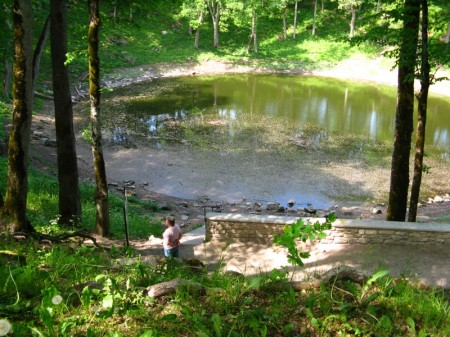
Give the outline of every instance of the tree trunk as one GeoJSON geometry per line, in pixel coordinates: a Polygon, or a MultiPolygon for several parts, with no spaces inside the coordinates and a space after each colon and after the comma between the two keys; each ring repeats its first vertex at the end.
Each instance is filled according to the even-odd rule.
{"type": "Polygon", "coordinates": [[[351,6],[350,10],[351,12],[350,30],[349,38],[353,38],[354,34],[355,27],[356,15],[356,10],[354,6],[351,6]]]}
{"type": "Polygon", "coordinates": [[[216,0],[209,0],[208,3],[208,7],[212,18],[213,24],[213,34],[214,38],[213,47],[218,49],[219,45],[219,34],[220,26],[219,28],[220,16],[220,10],[221,10],[220,6],[220,2],[216,0]]]}
{"type": "Polygon", "coordinates": [[[282,13],[283,25],[283,35],[285,41],[287,38],[287,31],[286,14],[286,8],[285,8],[282,13]]]}
{"type": "Polygon", "coordinates": [[[68,70],[65,64],[67,51],[67,17],[66,13],[65,0],[51,0],[51,49],[53,80],[53,88],[57,150],[58,177],[59,187],[59,212],[60,216],[59,223],[64,224],[69,224],[73,221],[79,221],[81,217],[81,211],[80,196],[78,184],[78,172],[76,152],[76,146],[73,125],[73,114],[68,70]]]}
{"type": "Polygon", "coordinates": [[[298,0],[295,1],[294,14],[294,18],[293,33],[293,37],[295,40],[296,36],[297,22],[298,6],[298,0]]]}
{"type": "MultiPolygon", "coordinates": [[[[318,0],[315,0],[314,9],[313,20],[312,35],[315,36],[316,24],[317,10],[318,0]]],[[[322,3],[323,5],[323,2],[322,3]]]]}
{"type": "Polygon", "coordinates": [[[8,98],[10,95],[11,90],[12,76],[13,71],[12,70],[12,64],[7,60],[5,60],[5,75],[3,91],[4,96],[8,98]]]}
{"type": "Polygon", "coordinates": [[[33,96],[35,92],[40,69],[40,63],[44,48],[50,32],[50,16],[48,16],[46,20],[38,41],[34,52],[33,59],[33,73],[32,90],[33,96]]]}
{"type": "Polygon", "coordinates": [[[26,212],[28,185],[28,167],[31,121],[32,119],[32,95],[32,6],[31,1],[25,0],[14,0],[13,5],[14,52],[14,66],[13,71],[14,75],[13,86],[13,123],[9,140],[8,163],[8,176],[6,197],[3,212],[8,215],[12,216],[12,231],[17,231],[30,232],[34,230],[28,220],[26,212]]]}
{"type": "Polygon", "coordinates": [[[247,54],[251,53],[250,52],[250,48],[253,40],[253,49],[256,54],[258,52],[257,37],[257,14],[256,10],[253,10],[252,13],[252,19],[251,34],[249,40],[249,42],[247,48],[247,54]]]}
{"type": "Polygon", "coordinates": [[[258,18],[256,10],[253,10],[252,21],[252,28],[253,42],[254,52],[257,53],[258,53],[258,48],[257,29],[257,22],[258,18]]]}
{"type": "Polygon", "coordinates": [[[405,221],[408,195],[409,177],[409,166],[411,143],[411,136],[413,128],[414,94],[414,73],[416,61],[416,53],[418,38],[418,32],[420,12],[420,0],[405,0],[405,6],[403,16],[403,25],[400,49],[398,71],[398,82],[394,145],[392,157],[389,202],[387,213],[387,220],[392,221],[405,221]]]}
{"type": "Polygon", "coordinates": [[[109,214],[108,191],[105,166],[103,155],[102,144],[101,119],[100,110],[100,64],[98,52],[99,44],[99,30],[100,26],[99,7],[99,0],[89,0],[89,8],[90,20],[88,36],[89,43],[88,47],[89,63],[89,90],[91,106],[90,112],[92,139],[92,148],[94,164],[94,172],[96,184],[95,200],[96,206],[96,219],[95,232],[103,236],[109,235],[109,214]]]}
{"type": "Polygon", "coordinates": [[[194,45],[195,49],[199,49],[199,44],[200,34],[201,26],[203,22],[203,17],[204,13],[201,9],[199,17],[198,22],[199,23],[197,28],[195,32],[195,36],[194,45]]]}
{"type": "Polygon", "coordinates": [[[425,139],[425,135],[427,111],[428,94],[430,83],[430,70],[428,46],[428,4],[427,0],[422,0],[422,9],[421,32],[422,37],[421,46],[421,89],[417,96],[418,104],[418,118],[416,139],[413,180],[411,189],[410,204],[408,219],[409,222],[415,222],[417,214],[417,205],[419,200],[420,188],[422,179],[423,167],[423,162],[425,139]]]}
{"type": "Polygon", "coordinates": [[[324,7],[325,9],[324,4],[324,0],[322,0],[321,3],[321,13],[323,16],[324,12],[324,7]]]}

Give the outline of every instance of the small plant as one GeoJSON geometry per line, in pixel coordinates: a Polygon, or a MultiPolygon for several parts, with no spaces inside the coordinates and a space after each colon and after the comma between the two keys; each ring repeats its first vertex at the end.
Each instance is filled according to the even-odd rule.
{"type": "Polygon", "coordinates": [[[274,241],[275,244],[288,248],[288,253],[287,257],[289,262],[294,265],[298,265],[300,268],[304,266],[302,259],[309,258],[311,253],[299,251],[297,244],[298,241],[305,242],[308,240],[313,241],[322,239],[326,237],[325,231],[331,229],[331,225],[336,219],[335,214],[330,214],[325,218],[325,222],[316,221],[313,225],[308,220],[306,225],[302,219],[298,219],[297,222],[291,225],[286,225],[283,229],[283,234],[275,236],[274,241]]]}

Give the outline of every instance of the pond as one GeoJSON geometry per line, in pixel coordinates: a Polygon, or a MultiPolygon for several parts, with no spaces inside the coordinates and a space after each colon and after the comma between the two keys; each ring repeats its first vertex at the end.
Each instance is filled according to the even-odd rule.
{"type": "MultiPolygon", "coordinates": [[[[314,203],[320,207],[330,205],[334,196],[348,191],[330,191],[330,185],[323,182],[330,178],[329,168],[339,162],[352,167],[370,165],[374,170],[382,169],[385,175],[388,168],[394,126],[396,97],[395,88],[372,84],[355,83],[327,78],[285,75],[247,75],[195,76],[156,80],[119,89],[104,95],[104,136],[111,146],[122,146],[129,149],[152,154],[153,159],[171,161],[158,176],[150,177],[154,188],[164,193],[190,198],[202,195],[229,200],[244,197],[254,200],[286,202],[290,198],[314,203]],[[177,171],[176,166],[184,167],[177,171]]],[[[429,103],[426,144],[441,149],[439,155],[446,159],[450,148],[450,99],[432,96],[429,103]]],[[[342,175],[333,178],[346,181],[351,194],[364,198],[377,197],[375,192],[361,186],[355,187],[363,175],[349,182],[342,175]]]]}

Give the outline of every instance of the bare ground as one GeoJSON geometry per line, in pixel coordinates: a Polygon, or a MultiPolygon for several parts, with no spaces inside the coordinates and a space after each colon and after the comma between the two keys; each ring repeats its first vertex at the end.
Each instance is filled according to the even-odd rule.
{"type": "MultiPolygon", "coordinates": [[[[307,266],[306,273],[311,273],[336,264],[347,263],[371,269],[382,266],[389,268],[394,275],[406,274],[414,276],[428,284],[448,287],[450,251],[444,247],[431,247],[418,249],[406,246],[391,247],[379,246],[364,247],[356,246],[315,248],[312,258],[307,266]]],[[[184,231],[189,231],[192,227],[203,223],[204,206],[215,205],[221,201],[201,197],[196,199],[173,197],[160,188],[153,188],[148,176],[144,179],[140,179],[144,162],[116,164],[124,160],[119,151],[113,149],[107,153],[107,170],[112,191],[120,188],[125,180],[136,180],[134,191],[139,198],[153,200],[160,205],[169,207],[171,212],[184,226],[184,231]],[[183,215],[189,218],[184,221],[180,221],[183,215]]],[[[227,254],[227,265],[250,274],[257,270],[265,270],[285,264],[284,255],[270,247],[244,246],[229,247],[226,251],[212,247],[196,244],[197,249],[186,244],[181,252],[187,257],[198,257],[216,264],[227,254]]],[[[224,63],[209,62],[205,64],[192,64],[175,66],[167,64],[125,70],[108,78],[110,86],[125,85],[157,77],[176,76],[194,74],[259,71],[269,71],[257,66],[237,66],[224,63]]],[[[32,158],[34,165],[50,173],[56,173],[56,148],[43,144],[43,138],[54,138],[53,121],[53,113],[51,104],[46,104],[41,113],[34,117],[33,128],[35,132],[32,151],[32,158]]],[[[316,75],[376,82],[386,84],[395,84],[395,74],[378,64],[379,60],[366,61],[344,62],[331,69],[307,73],[316,75]]],[[[386,215],[386,206],[359,202],[345,202],[332,209],[339,218],[384,219],[386,215]],[[374,214],[372,210],[374,206],[381,210],[381,214],[374,214]]],[[[353,185],[370,183],[367,189],[386,189],[388,177],[388,168],[377,170],[365,170],[363,175],[354,175],[353,185]]],[[[419,208],[419,216],[423,222],[450,215],[450,202],[425,204],[419,208]]],[[[89,147],[78,139],[78,152],[80,176],[84,180],[92,181],[92,161],[89,147]]],[[[224,212],[256,212],[253,204],[242,199],[233,203],[220,203],[224,212]]],[[[136,240],[131,244],[143,254],[161,252],[155,242],[144,240],[136,240]]],[[[448,174],[448,167],[443,167],[436,184],[444,184],[443,190],[450,192],[448,174]]],[[[446,82],[439,87],[434,86],[435,91],[450,94],[450,85],[446,82]]],[[[168,166],[151,166],[158,176],[168,172],[168,166]]],[[[352,171],[350,167],[342,167],[340,172],[336,167],[329,167],[329,173],[352,171]]],[[[149,154],[136,152],[131,155],[136,158],[143,158],[149,154]]],[[[169,212],[163,212],[155,216],[166,216],[169,212]]],[[[294,69],[289,72],[302,73],[299,69],[294,69]]],[[[334,189],[333,183],[325,188],[334,189]]]]}

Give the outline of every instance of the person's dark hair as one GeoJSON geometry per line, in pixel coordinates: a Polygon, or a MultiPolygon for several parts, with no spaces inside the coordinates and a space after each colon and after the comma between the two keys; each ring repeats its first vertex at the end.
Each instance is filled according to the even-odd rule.
{"type": "Polygon", "coordinates": [[[166,220],[170,226],[174,226],[175,224],[175,218],[172,216],[168,216],[167,215],[166,220]]]}

